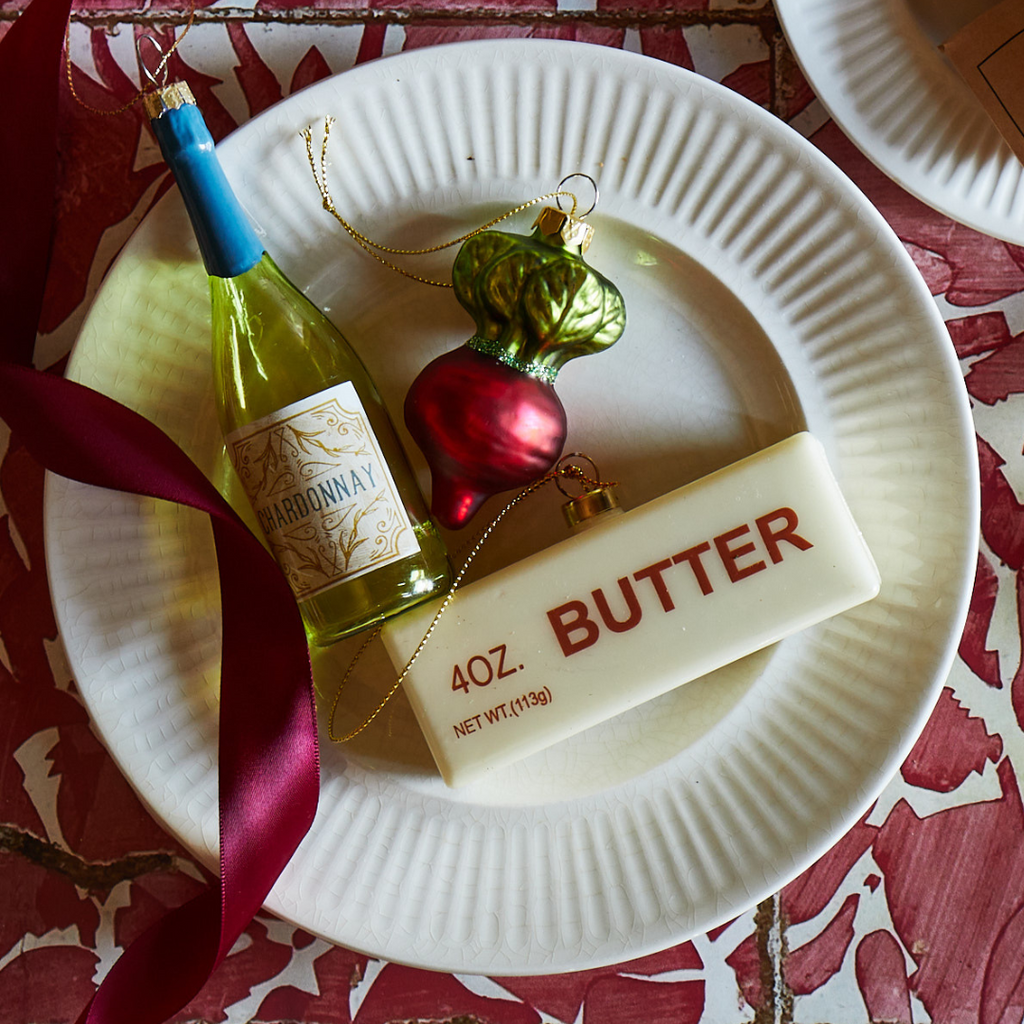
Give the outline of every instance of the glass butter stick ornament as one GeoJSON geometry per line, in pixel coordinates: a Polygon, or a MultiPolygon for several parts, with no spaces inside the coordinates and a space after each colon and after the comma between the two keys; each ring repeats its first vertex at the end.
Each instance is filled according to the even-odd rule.
{"type": "Polygon", "coordinates": [[[310,639],[319,645],[332,642],[449,590],[452,575],[449,560],[381,398],[362,362],[336,327],[282,273],[265,250],[232,191],[217,158],[212,137],[187,85],[173,82],[147,95],[146,108],[166,162],[176,177],[209,277],[212,308],[212,354],[217,410],[228,453],[270,547],[296,596],[310,639]]]}
{"type": "MultiPolygon", "coordinates": [[[[491,769],[515,762],[815,624],[876,597],[880,574],[819,441],[802,431],[744,459],[623,513],[603,486],[576,497],[564,511],[575,535],[459,589],[401,683],[445,782],[455,787],[484,778],[491,769]]],[[[426,606],[384,625],[381,636],[397,672],[404,671],[438,609],[426,606]]],[[[643,736],[643,723],[636,719],[628,728],[643,736]]],[[[709,679],[706,695],[713,700],[716,687],[709,679]]]]}

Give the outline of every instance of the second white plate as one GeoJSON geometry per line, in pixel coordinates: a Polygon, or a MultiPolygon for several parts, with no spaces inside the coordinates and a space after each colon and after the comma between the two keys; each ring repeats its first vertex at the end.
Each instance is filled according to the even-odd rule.
{"type": "Polygon", "coordinates": [[[990,4],[989,0],[776,0],[776,8],[787,38],[807,78],[829,113],[855,144],[888,176],[934,209],[970,227],[1018,245],[1024,244],[1024,167],[1008,147],[978,101],[937,45],[990,4]]]}
{"type": "MultiPolygon", "coordinates": [[[[355,249],[321,208],[297,131],[335,115],[331,178],[336,204],[373,238],[413,246],[455,236],[580,170],[601,182],[590,261],[622,288],[630,317],[625,337],[608,352],[570,363],[557,383],[570,418],[570,447],[590,453],[632,506],[808,426],[822,441],[883,575],[879,599],[604,724],[464,790],[447,791],[402,700],[349,747],[323,746],[322,803],[314,826],[272,893],[269,908],[309,930],[376,956],[437,969],[498,974],[547,973],[621,961],[668,946],[729,919],[790,880],[852,825],[910,749],[947,674],[965,614],[976,557],[977,476],[971,424],[960,369],[932,301],[898,240],[855,188],[811,146],[759,108],[721,87],[668,65],[611,49],[559,42],[505,40],[418,51],[360,67],[297,95],[245,125],[219,148],[227,172],[284,269],[336,318],[366,360],[393,410],[425,361],[465,340],[473,326],[450,294],[389,273],[355,249]]],[[[49,568],[61,633],[97,730],[152,811],[206,863],[215,866],[219,614],[212,546],[204,518],[185,509],[50,479],[46,509],[49,568]]],[[[126,402],[160,424],[212,475],[222,466],[210,382],[207,285],[178,196],[172,192],[145,221],[107,278],[78,340],[69,374],[126,402]]],[[[483,555],[484,568],[506,563],[563,536],[556,500],[539,497],[505,524],[483,555]]],[[[317,682],[328,701],[350,650],[342,645],[317,659],[317,682]]],[[[381,655],[364,665],[353,696],[362,697],[394,678],[381,655]]],[[[508,229],[529,231],[529,215],[508,229]]]]}

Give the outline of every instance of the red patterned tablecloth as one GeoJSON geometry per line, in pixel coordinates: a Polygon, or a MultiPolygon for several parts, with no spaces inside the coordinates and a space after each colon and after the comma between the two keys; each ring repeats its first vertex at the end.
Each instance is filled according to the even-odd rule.
{"type": "MultiPolygon", "coordinates": [[[[833,124],[799,73],[768,0],[526,0],[332,3],[243,2],[204,4],[180,52],[217,138],[294,91],[360,61],[447,41],[496,36],[554,36],[625,48],[696,70],[744,94],[806,135],[859,185],[901,238],[934,295],[958,352],[974,408],[981,465],[983,521],[974,597],[958,660],[922,737],[872,810],[821,860],[777,895],[709,934],[640,961],[567,975],[511,979],[450,976],[380,962],[332,945],[265,914],[257,918],[203,992],[175,1021],[385,1024],[404,1020],[560,1024],[789,1022],[936,1021],[945,1024],[1018,1024],[1024,1012],[1024,819],[1017,766],[1024,765],[1024,669],[1020,629],[1024,605],[1024,457],[1024,250],[979,234],[931,210],[886,179],[833,124]]],[[[62,650],[49,599],[42,534],[42,471],[1,423],[0,427],[0,1024],[73,1021],[121,949],[161,913],[197,892],[202,874],[186,852],[152,821],[93,734],[62,650]]],[[[59,369],[107,266],[168,181],[138,109],[100,119],[78,104],[64,85],[59,222],[35,364],[59,369]]],[[[107,109],[132,96],[132,27],[160,30],[185,19],[181,0],[86,0],[75,13],[70,38],[80,96],[107,109]]],[[[0,3],[0,36],[23,4],[0,3]]]]}

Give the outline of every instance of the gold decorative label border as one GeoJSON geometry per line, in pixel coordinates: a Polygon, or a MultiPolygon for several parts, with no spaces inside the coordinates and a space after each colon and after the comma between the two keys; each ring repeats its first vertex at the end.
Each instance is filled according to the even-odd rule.
{"type": "Polygon", "coordinates": [[[353,385],[345,381],[234,431],[226,440],[229,454],[272,551],[298,600],[305,600],[345,580],[350,580],[418,552],[419,546],[397,488],[353,385]]]}

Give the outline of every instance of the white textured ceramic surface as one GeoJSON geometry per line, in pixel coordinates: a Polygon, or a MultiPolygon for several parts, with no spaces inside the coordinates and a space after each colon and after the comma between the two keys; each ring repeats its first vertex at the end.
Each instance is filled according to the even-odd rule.
{"type": "MultiPolygon", "coordinates": [[[[580,169],[601,182],[591,263],[618,283],[628,304],[628,331],[613,350],[568,364],[557,384],[571,421],[569,448],[588,451],[632,506],[805,427],[819,436],[883,575],[879,599],[647,704],[461,791],[444,788],[403,699],[347,748],[324,745],[319,817],[267,902],[271,910],[337,942],[393,960],[453,971],[519,974],[588,967],[642,955],[724,922],[796,875],[856,821],[909,750],[946,676],[962,625],[976,558],[977,471],[970,417],[958,363],[932,301],[899,242],[855,188],[795,132],[728,90],[663,63],[614,50],[564,42],[505,40],[418,51],[366,65],[312,87],[258,117],[219,147],[227,172],[281,264],[332,314],[364,355],[393,410],[426,359],[465,340],[473,327],[450,293],[397,277],[358,252],[321,208],[297,131],[333,114],[331,183],[338,206],[369,235],[407,246],[451,237],[580,169]]],[[[48,483],[47,537],[53,593],[63,637],[97,729],[148,806],[209,865],[216,864],[216,690],[219,632],[216,576],[208,525],[198,513],[52,479],[48,483]]],[[[213,475],[224,472],[211,402],[206,284],[176,192],[148,217],[108,276],[76,346],[69,374],[125,401],[162,425],[213,475]]],[[[562,529],[554,492],[513,513],[480,558],[492,568],[559,539],[562,529]]],[[[348,713],[355,718],[392,676],[381,649],[359,666],[348,713]]],[[[342,645],[317,656],[317,684],[328,701],[352,647],[342,645]]],[[[508,228],[527,232],[532,217],[523,214],[508,228]]],[[[427,261],[441,275],[451,255],[427,261]]]]}
{"type": "Polygon", "coordinates": [[[933,208],[962,223],[1015,244],[1024,244],[1024,167],[1008,147],[972,92],[937,46],[991,4],[993,0],[776,0],[775,6],[787,38],[807,78],[829,113],[858,147],[887,175],[933,208]]]}

